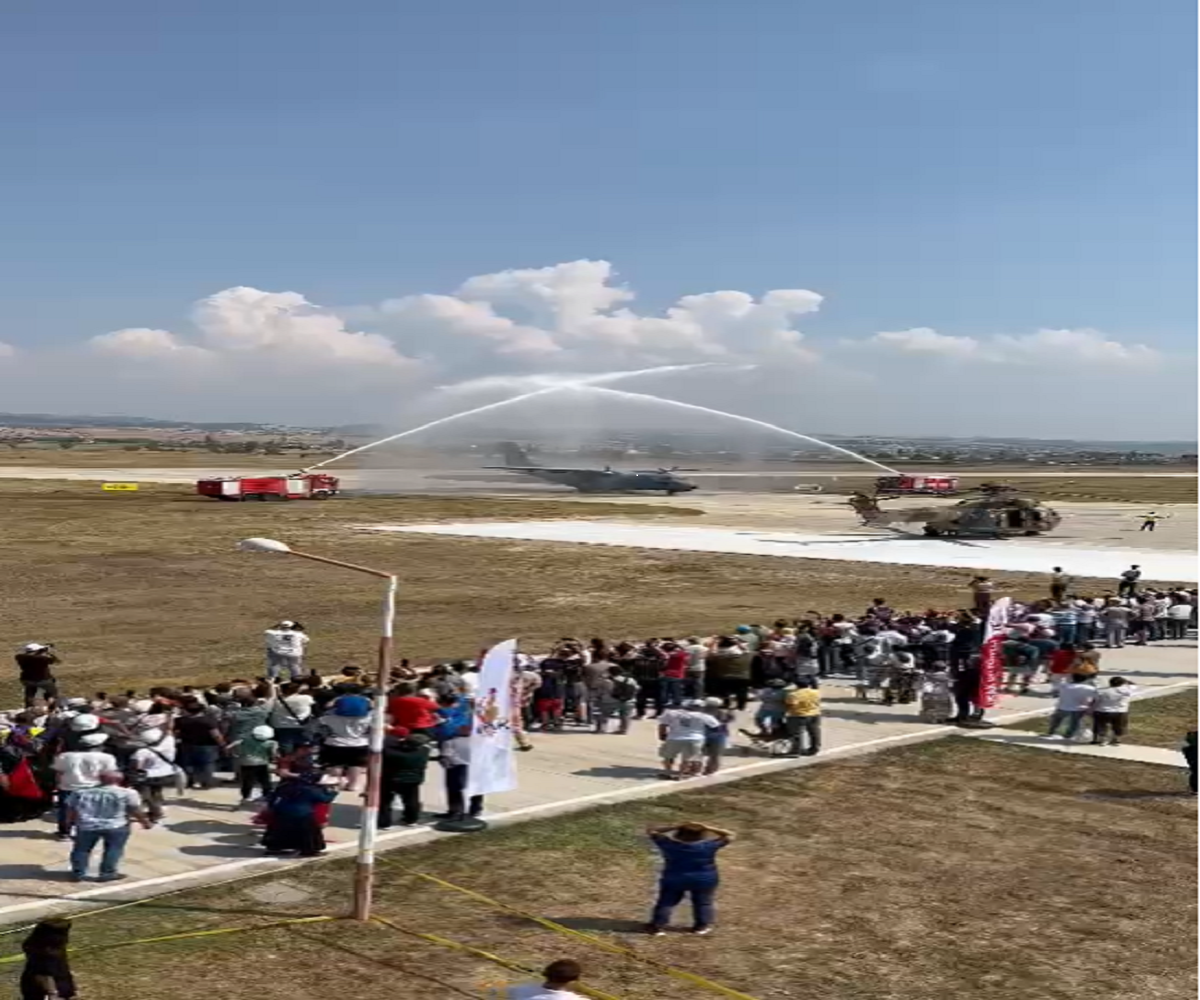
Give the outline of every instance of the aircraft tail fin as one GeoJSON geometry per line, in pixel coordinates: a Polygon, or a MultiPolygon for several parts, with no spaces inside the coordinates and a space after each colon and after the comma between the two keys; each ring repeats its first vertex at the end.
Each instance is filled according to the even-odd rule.
{"type": "Polygon", "coordinates": [[[534,464],[526,453],[519,445],[514,442],[501,442],[500,447],[505,465],[516,467],[529,467],[534,464]]]}

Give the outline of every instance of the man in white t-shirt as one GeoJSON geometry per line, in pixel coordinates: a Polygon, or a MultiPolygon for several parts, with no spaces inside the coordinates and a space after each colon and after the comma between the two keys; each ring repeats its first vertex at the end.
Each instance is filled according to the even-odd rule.
{"type": "Polygon", "coordinates": [[[663,777],[672,780],[677,777],[689,777],[699,774],[703,763],[703,747],[707,730],[719,726],[717,720],[703,711],[704,702],[690,699],[680,708],[667,710],[659,719],[660,757],[663,763],[663,777]],[[679,763],[678,773],[675,769],[677,759],[679,763]]]}
{"type": "Polygon", "coordinates": [[[151,824],[160,822],[163,817],[163,789],[175,784],[177,770],[175,762],[177,751],[175,737],[156,728],[142,733],[145,745],[134,752],[131,761],[134,771],[139,774],[135,789],[142,797],[151,824]]]}
{"type": "Polygon", "coordinates": [[[292,680],[300,678],[303,673],[303,657],[309,638],[302,626],[293,621],[284,620],[264,632],[267,661],[267,677],[273,680],[278,678],[285,669],[292,680]]]}
{"type": "Polygon", "coordinates": [[[301,690],[300,685],[294,682],[289,682],[278,689],[266,722],[274,731],[281,753],[289,753],[305,738],[312,715],[315,701],[313,696],[301,690]]]}
{"type": "Polygon", "coordinates": [[[539,984],[516,985],[507,988],[504,995],[505,1000],[584,1000],[582,995],[568,988],[581,978],[582,972],[579,963],[573,960],[565,959],[553,962],[543,971],[543,982],[539,984]]]}
{"type": "Polygon", "coordinates": [[[102,774],[119,770],[116,758],[102,749],[108,738],[107,734],[91,731],[78,739],[82,749],[60,753],[54,758],[52,768],[57,774],[57,837],[61,840],[71,840],[71,831],[68,819],[68,797],[72,792],[99,786],[102,774]]]}

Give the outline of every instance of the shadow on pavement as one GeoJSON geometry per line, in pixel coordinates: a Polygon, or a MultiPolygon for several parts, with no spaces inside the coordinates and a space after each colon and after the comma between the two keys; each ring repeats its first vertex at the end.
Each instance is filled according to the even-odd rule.
{"type": "Polygon", "coordinates": [[[572,771],[571,775],[606,778],[656,778],[661,770],[650,766],[629,765],[603,765],[572,771]]]}

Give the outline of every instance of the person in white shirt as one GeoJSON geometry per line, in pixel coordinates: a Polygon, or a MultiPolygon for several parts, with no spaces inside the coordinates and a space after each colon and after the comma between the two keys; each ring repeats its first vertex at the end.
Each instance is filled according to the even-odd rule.
{"type": "Polygon", "coordinates": [[[303,658],[309,639],[302,625],[290,620],[284,620],[264,632],[267,661],[267,675],[269,679],[277,679],[285,669],[292,680],[298,680],[303,675],[303,658]]]}
{"type": "Polygon", "coordinates": [[[296,682],[290,682],[283,685],[278,691],[266,723],[273,729],[281,753],[289,753],[305,739],[315,703],[315,698],[300,687],[296,682]]]}
{"type": "Polygon", "coordinates": [[[670,779],[698,775],[703,765],[703,748],[707,731],[720,725],[713,717],[704,713],[704,701],[690,700],[683,703],[682,708],[667,710],[659,719],[660,757],[663,763],[663,777],[670,779]],[[674,770],[677,759],[679,764],[678,773],[674,770]]]}
{"type": "Polygon", "coordinates": [[[1181,595],[1175,595],[1174,602],[1168,607],[1166,626],[1168,639],[1185,639],[1193,611],[1192,603],[1183,600],[1181,595]]]}
{"type": "Polygon", "coordinates": [[[1094,683],[1088,678],[1074,674],[1070,683],[1065,684],[1059,689],[1056,707],[1050,719],[1048,737],[1058,738],[1058,730],[1065,722],[1065,731],[1062,738],[1069,740],[1074,739],[1078,733],[1088,712],[1092,709],[1097,693],[1094,683]]]}
{"type": "Polygon", "coordinates": [[[543,972],[543,982],[539,984],[516,985],[508,987],[504,995],[505,1000],[585,1000],[582,995],[568,988],[581,978],[582,970],[578,962],[567,959],[552,962],[543,972]]]}
{"type": "Polygon", "coordinates": [[[151,824],[160,822],[163,817],[163,788],[176,783],[176,742],[174,737],[157,729],[145,731],[141,734],[145,745],[132,754],[131,765],[137,777],[134,787],[142,797],[151,824]]]}
{"type": "Polygon", "coordinates": [[[72,792],[99,786],[102,774],[119,770],[116,758],[101,749],[108,739],[107,733],[89,732],[78,739],[83,750],[62,752],[53,759],[52,769],[57,773],[57,837],[61,840],[71,840],[68,799],[72,792]]]}
{"type": "Polygon", "coordinates": [[[1131,699],[1137,690],[1136,686],[1119,675],[1110,679],[1108,688],[1097,691],[1093,705],[1094,745],[1118,745],[1127,731],[1131,699]],[[1108,731],[1113,735],[1106,740],[1108,731]]]}

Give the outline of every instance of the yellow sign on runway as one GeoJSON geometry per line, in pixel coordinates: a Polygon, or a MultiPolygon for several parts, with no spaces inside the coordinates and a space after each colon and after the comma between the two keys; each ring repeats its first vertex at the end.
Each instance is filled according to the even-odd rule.
{"type": "Polygon", "coordinates": [[[138,491],[139,484],[131,483],[107,482],[102,484],[102,489],[106,491],[138,491]]]}

